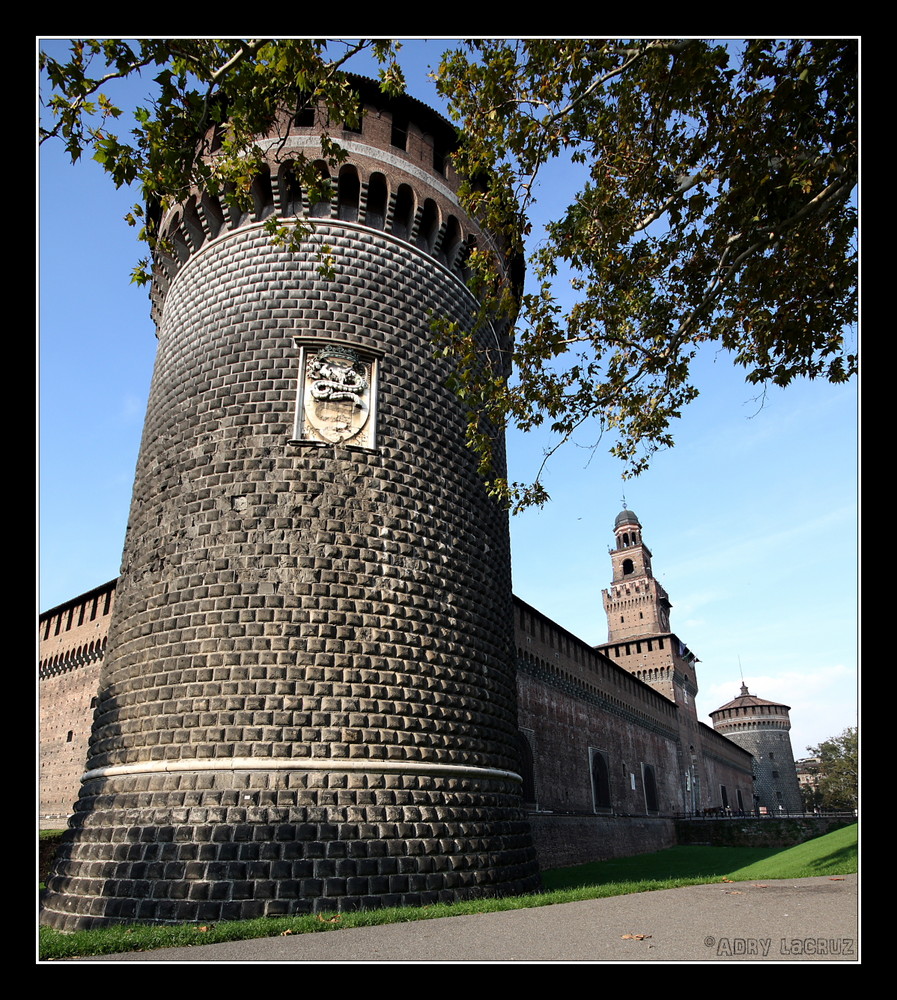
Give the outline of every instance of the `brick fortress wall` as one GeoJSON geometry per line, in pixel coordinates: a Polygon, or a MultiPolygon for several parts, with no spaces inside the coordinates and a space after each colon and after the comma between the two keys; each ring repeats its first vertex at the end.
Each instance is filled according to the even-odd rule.
{"type": "Polygon", "coordinates": [[[64,827],[76,800],[86,757],[92,716],[99,684],[100,666],[105,655],[108,627],[115,596],[116,580],[41,614],[39,638],[39,769],[40,797],[39,820],[41,828],[50,829],[64,827]]]}

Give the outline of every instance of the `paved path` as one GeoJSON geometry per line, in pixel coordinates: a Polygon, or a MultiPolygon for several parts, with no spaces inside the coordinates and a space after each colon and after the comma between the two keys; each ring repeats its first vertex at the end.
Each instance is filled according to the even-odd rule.
{"type": "Polygon", "coordinates": [[[513,911],[184,948],[114,955],[85,961],[158,962],[299,962],[322,963],[375,962],[727,962],[858,961],[857,875],[835,880],[827,877],[766,882],[720,883],[513,911]]]}

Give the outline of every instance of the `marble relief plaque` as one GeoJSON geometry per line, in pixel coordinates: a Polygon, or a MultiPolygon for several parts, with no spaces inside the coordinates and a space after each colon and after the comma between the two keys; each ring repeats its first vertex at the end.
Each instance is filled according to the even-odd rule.
{"type": "Polygon", "coordinates": [[[375,360],[362,358],[354,349],[343,346],[312,347],[305,345],[302,352],[297,438],[332,444],[350,444],[362,447],[375,447],[375,360]]]}

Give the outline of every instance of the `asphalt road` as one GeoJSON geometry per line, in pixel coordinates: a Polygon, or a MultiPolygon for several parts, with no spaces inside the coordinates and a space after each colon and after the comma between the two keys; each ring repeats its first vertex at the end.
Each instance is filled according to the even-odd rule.
{"type": "Polygon", "coordinates": [[[763,882],[721,883],[520,910],[183,948],[121,954],[78,961],[153,962],[279,963],[290,962],[324,963],[591,962],[859,962],[858,906],[858,876],[851,875],[835,879],[829,877],[763,882]]]}

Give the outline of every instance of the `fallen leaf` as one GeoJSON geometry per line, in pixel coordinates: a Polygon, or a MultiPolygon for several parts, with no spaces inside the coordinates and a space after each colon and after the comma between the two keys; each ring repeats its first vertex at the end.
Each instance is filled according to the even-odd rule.
{"type": "Polygon", "coordinates": [[[725,883],[732,883],[735,881],[733,880],[728,878],[724,878],[720,880],[725,883]]]}
{"type": "Polygon", "coordinates": [[[626,934],[621,936],[621,939],[643,940],[651,937],[651,935],[641,934],[626,934]]]}
{"type": "Polygon", "coordinates": [[[765,884],[753,884],[752,887],[757,888],[766,888],[769,886],[765,884]]]}
{"type": "Polygon", "coordinates": [[[196,929],[202,933],[206,932],[209,930],[208,926],[202,926],[196,929]]]}
{"type": "Polygon", "coordinates": [[[830,880],[835,881],[841,881],[845,880],[844,877],[830,877],[829,881],[830,880]]]}
{"type": "Polygon", "coordinates": [[[326,922],[333,923],[341,921],[341,915],[338,914],[330,918],[326,918],[320,915],[317,915],[317,919],[321,922],[326,922]]]}
{"type": "Polygon", "coordinates": [[[743,892],[738,890],[728,890],[727,889],[726,894],[743,894],[743,892]]]}
{"type": "Polygon", "coordinates": [[[292,935],[292,932],[293,933],[291,929],[287,929],[282,932],[281,932],[280,936],[285,936],[292,935]]]}

